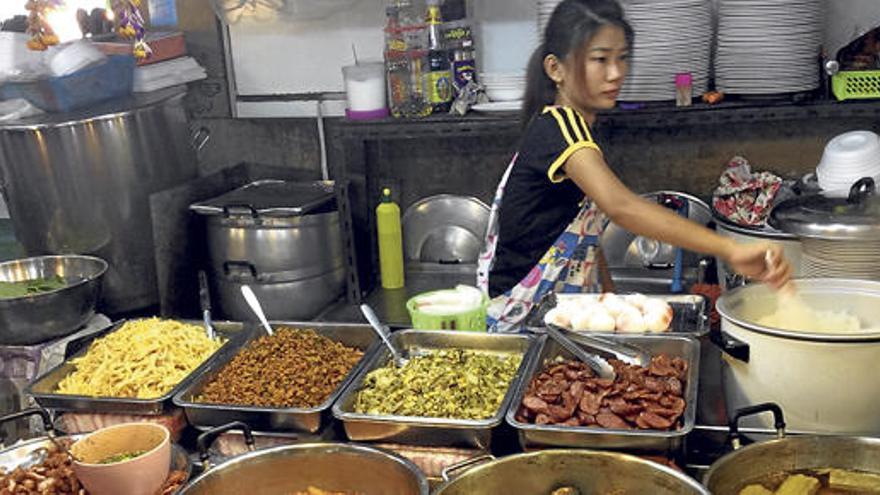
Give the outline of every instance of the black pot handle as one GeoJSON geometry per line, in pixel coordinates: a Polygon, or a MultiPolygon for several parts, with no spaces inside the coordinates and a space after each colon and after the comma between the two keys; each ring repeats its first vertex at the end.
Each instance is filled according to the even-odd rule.
{"type": "Polygon", "coordinates": [[[32,416],[37,415],[41,417],[45,431],[49,434],[54,434],[54,428],[50,414],[44,409],[37,407],[26,409],[0,417],[0,424],[5,424],[5,423],[32,416]]]}
{"type": "Polygon", "coordinates": [[[785,425],[784,416],[781,407],[777,404],[768,402],[742,408],[737,410],[729,421],[730,443],[734,450],[740,449],[741,441],[739,430],[739,420],[745,417],[767,412],[772,412],[774,419],[774,426],[778,438],[784,438],[786,423],[785,425]]]}
{"type": "Polygon", "coordinates": [[[245,439],[245,443],[249,451],[255,450],[255,443],[251,428],[246,423],[239,421],[234,421],[218,427],[213,428],[199,435],[197,439],[197,450],[199,451],[200,461],[205,472],[211,468],[209,461],[210,456],[209,449],[215,440],[222,434],[232,430],[241,430],[245,439]]]}
{"type": "Polygon", "coordinates": [[[857,181],[851,186],[847,200],[848,203],[853,204],[858,204],[863,203],[864,199],[875,194],[876,192],[876,183],[872,177],[863,177],[857,181]]]}
{"type": "Polygon", "coordinates": [[[743,362],[748,363],[750,359],[750,345],[734,337],[723,331],[719,331],[710,333],[710,340],[722,350],[733,358],[743,362]]]}

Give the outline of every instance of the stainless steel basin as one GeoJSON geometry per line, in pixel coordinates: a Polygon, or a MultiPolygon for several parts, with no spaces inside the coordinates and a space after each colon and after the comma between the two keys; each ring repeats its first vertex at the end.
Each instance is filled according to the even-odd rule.
{"type": "Polygon", "coordinates": [[[99,258],[74,255],[61,255],[28,258],[0,263],[0,281],[14,282],[59,276],[68,284],[61,289],[14,298],[0,300],[0,345],[34,345],[73,333],[95,315],[95,308],[101,289],[103,277],[108,268],[108,263],[99,258]]]}

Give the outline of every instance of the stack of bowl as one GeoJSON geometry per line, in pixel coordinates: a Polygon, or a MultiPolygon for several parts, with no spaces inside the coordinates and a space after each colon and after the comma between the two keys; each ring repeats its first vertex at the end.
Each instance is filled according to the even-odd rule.
{"type": "Polygon", "coordinates": [[[828,142],[816,171],[819,186],[826,191],[848,191],[855,182],[864,177],[872,177],[876,182],[880,182],[880,136],[870,131],[860,130],[845,133],[837,136],[828,142]]]}
{"type": "Polygon", "coordinates": [[[485,87],[486,93],[490,100],[494,102],[522,100],[524,94],[526,83],[526,75],[524,71],[516,72],[485,72],[480,74],[480,81],[485,87]]]}

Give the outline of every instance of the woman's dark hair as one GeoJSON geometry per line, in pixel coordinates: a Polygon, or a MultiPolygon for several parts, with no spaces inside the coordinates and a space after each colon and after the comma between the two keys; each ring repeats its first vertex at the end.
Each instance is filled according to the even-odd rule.
{"type": "Polygon", "coordinates": [[[535,113],[545,106],[553,104],[557,92],[556,85],[545,72],[543,63],[546,56],[552,54],[562,61],[574,56],[575,63],[581,65],[585,56],[584,48],[601,27],[607,25],[617,26],[623,29],[628,43],[631,47],[634,39],[634,32],[625,18],[624,10],[616,0],[563,0],[554,10],[544,31],[542,41],[530,58],[527,70],[527,85],[522,110],[522,126],[526,127],[535,113]]]}

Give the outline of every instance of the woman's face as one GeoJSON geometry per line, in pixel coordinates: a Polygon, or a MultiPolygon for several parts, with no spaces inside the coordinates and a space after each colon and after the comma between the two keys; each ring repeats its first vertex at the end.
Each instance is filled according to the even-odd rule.
{"type": "Polygon", "coordinates": [[[593,117],[595,112],[613,108],[629,68],[629,48],[623,28],[607,25],[601,27],[589,42],[585,48],[583,57],[578,57],[572,54],[561,64],[562,79],[559,83],[560,95],[566,103],[593,117]],[[581,63],[577,58],[582,58],[581,63]]]}

